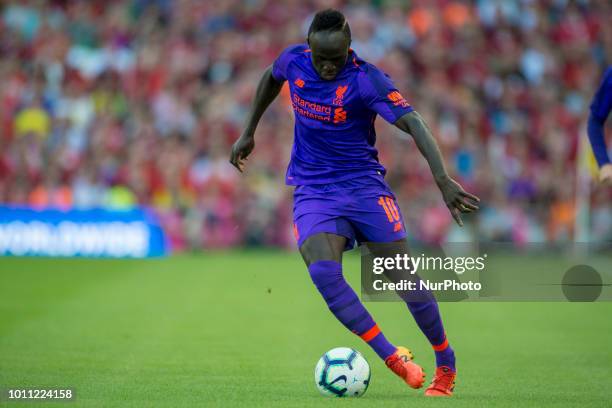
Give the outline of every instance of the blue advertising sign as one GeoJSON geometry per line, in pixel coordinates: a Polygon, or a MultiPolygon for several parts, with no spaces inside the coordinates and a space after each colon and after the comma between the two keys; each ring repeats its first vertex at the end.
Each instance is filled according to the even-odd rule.
{"type": "Polygon", "coordinates": [[[26,207],[0,206],[0,255],[32,256],[83,257],[142,258],[166,255],[169,251],[165,235],[154,214],[149,210],[137,208],[123,211],[113,211],[100,209],[84,210],[35,209],[26,207]]]}

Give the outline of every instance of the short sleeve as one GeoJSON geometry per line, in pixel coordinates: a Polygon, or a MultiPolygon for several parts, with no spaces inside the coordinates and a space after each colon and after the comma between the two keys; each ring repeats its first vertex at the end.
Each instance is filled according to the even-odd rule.
{"type": "Polygon", "coordinates": [[[308,47],[301,45],[294,45],[284,49],[274,62],[272,68],[272,75],[277,82],[283,82],[287,80],[287,73],[288,67],[293,58],[301,51],[308,47]]]}
{"type": "Polygon", "coordinates": [[[358,76],[360,94],[363,101],[369,108],[377,113],[389,123],[395,123],[400,117],[415,110],[404,98],[388,76],[379,69],[368,63],[364,70],[358,76]]]}
{"type": "Polygon", "coordinates": [[[594,97],[590,107],[592,115],[597,119],[604,122],[612,109],[612,67],[609,67],[605,73],[604,77],[598,90],[594,97]]]}

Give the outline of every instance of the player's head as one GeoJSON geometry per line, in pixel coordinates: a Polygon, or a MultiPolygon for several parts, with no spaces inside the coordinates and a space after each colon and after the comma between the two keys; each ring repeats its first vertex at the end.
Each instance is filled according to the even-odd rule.
{"type": "Polygon", "coordinates": [[[346,62],[351,41],[351,34],[350,29],[345,17],[341,12],[332,9],[328,9],[316,13],[308,31],[308,41],[311,51],[311,57],[313,65],[320,77],[326,80],[333,80],[342,69],[346,62]]]}

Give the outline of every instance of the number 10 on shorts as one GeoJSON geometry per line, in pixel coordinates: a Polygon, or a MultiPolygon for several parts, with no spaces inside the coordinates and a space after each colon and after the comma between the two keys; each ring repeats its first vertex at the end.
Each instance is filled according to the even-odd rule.
{"type": "Polygon", "coordinates": [[[400,231],[402,229],[402,225],[399,211],[392,197],[386,196],[381,196],[378,200],[378,204],[383,208],[386,214],[388,221],[394,225],[394,232],[400,231]]]}

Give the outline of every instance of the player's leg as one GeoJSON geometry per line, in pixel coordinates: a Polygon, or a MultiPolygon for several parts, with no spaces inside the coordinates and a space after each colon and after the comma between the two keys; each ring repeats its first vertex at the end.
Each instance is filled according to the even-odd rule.
{"type": "MultiPolygon", "coordinates": [[[[455,372],[455,357],[454,352],[447,339],[439,309],[437,302],[433,294],[429,290],[423,289],[408,291],[397,291],[398,294],[406,304],[417,324],[432,346],[435,353],[437,367],[446,366],[455,372]]],[[[390,281],[398,282],[405,279],[412,279],[416,280],[421,279],[416,275],[408,275],[404,272],[392,271],[387,271],[385,274],[390,281]]],[[[404,239],[393,242],[393,252],[402,255],[407,254],[410,258],[410,252],[407,241],[404,239]]],[[[417,284],[417,288],[421,287],[417,284]]]]}
{"type": "MultiPolygon", "coordinates": [[[[359,216],[351,217],[350,221],[358,232],[358,239],[376,243],[393,243],[392,248],[385,248],[385,252],[392,251],[392,257],[397,254],[410,256],[403,219],[394,197],[389,195],[382,195],[378,197],[360,200],[359,216]]],[[[436,300],[431,292],[424,290],[419,292],[411,291],[397,293],[406,303],[418,326],[431,343],[436,355],[437,366],[447,366],[455,371],[455,360],[453,351],[447,340],[436,300]]],[[[395,271],[401,276],[391,276],[387,271],[387,278],[396,281],[415,278],[402,272],[395,271]]],[[[376,246],[371,246],[370,251],[377,252],[376,246]]]]}
{"type": "Polygon", "coordinates": [[[298,245],[310,272],[313,281],[333,313],[347,328],[361,337],[384,359],[386,364],[410,386],[418,389],[424,384],[424,371],[411,361],[412,357],[409,351],[401,347],[395,348],[384,336],[353,290],[343,278],[341,262],[343,250],[352,248],[355,238],[355,231],[345,217],[347,205],[351,197],[339,192],[332,194],[305,186],[298,186],[294,193],[294,232],[298,245]]]}
{"type": "Polygon", "coordinates": [[[342,254],[345,248],[347,239],[346,237],[329,233],[318,233],[308,238],[300,247],[300,251],[308,268],[313,282],[326,302],[330,310],[345,327],[365,340],[383,360],[393,354],[396,349],[386,338],[363,305],[355,292],[345,280],[342,271],[342,254]]]}
{"type": "MultiPolygon", "coordinates": [[[[349,219],[356,231],[360,241],[378,243],[393,243],[392,254],[409,254],[403,218],[395,200],[389,190],[383,191],[378,195],[371,192],[364,193],[364,197],[359,197],[349,219]]],[[[399,292],[419,327],[431,343],[436,356],[436,361],[438,369],[447,370],[454,378],[455,368],[455,358],[454,353],[447,341],[438,306],[434,296],[428,290],[421,293],[411,292],[407,293],[399,292]]],[[[399,281],[403,279],[414,279],[414,276],[386,276],[393,281],[399,281]]],[[[371,245],[370,250],[375,254],[376,247],[371,245]]]]}
{"type": "Polygon", "coordinates": [[[386,364],[412,388],[419,388],[423,385],[425,375],[421,367],[413,363],[411,353],[403,347],[396,347],[388,341],[378,326],[363,305],[357,295],[344,278],[341,265],[342,255],[347,243],[346,237],[330,233],[319,233],[308,237],[300,247],[300,251],[309,270],[312,280],[326,302],[330,310],[343,325],[366,341],[386,364]]]}
{"type": "MultiPolygon", "coordinates": [[[[436,372],[432,383],[425,392],[427,396],[448,396],[452,395],[456,373],[455,354],[447,339],[437,301],[432,293],[424,288],[416,291],[397,291],[398,295],[403,299],[417,324],[432,346],[435,354],[436,364],[436,372]]],[[[418,275],[406,276],[405,272],[391,271],[385,274],[390,281],[398,282],[404,279],[420,279],[418,275]]],[[[393,249],[395,253],[410,255],[408,244],[404,238],[394,242],[393,249]]]]}

